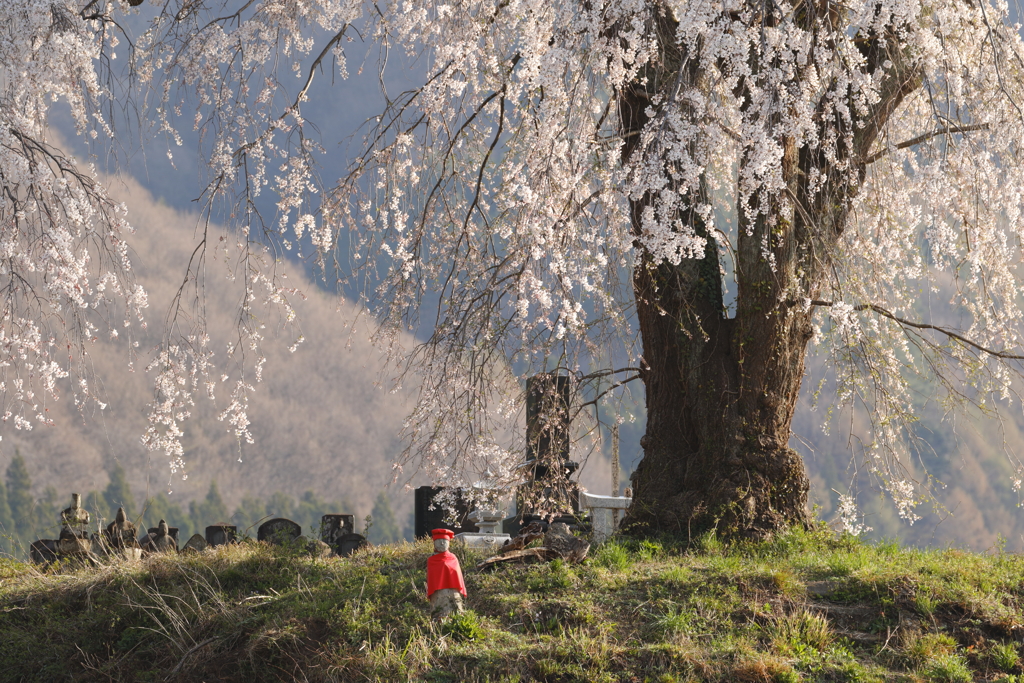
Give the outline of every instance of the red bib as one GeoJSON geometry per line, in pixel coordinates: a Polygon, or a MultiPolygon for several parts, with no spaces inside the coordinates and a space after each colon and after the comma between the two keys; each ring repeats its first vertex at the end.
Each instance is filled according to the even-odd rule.
{"type": "Polygon", "coordinates": [[[436,590],[447,589],[456,589],[465,597],[466,591],[460,566],[457,557],[449,551],[431,555],[427,561],[427,593],[428,599],[436,590]]]}

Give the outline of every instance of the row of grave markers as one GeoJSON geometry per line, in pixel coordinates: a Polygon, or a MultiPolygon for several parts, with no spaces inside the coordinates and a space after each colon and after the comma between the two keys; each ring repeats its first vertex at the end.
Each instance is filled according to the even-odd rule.
{"type": "MultiPolygon", "coordinates": [[[[114,521],[101,531],[90,533],[85,529],[90,521],[90,513],[81,506],[81,494],[73,493],[71,506],[61,512],[61,531],[58,539],[39,539],[30,545],[30,556],[33,562],[45,564],[64,558],[119,554],[137,558],[146,553],[179,552],[178,528],[168,526],[164,520],[141,536],[137,536],[136,527],[126,516],[123,508],[119,508],[114,521]]],[[[366,538],[354,531],[354,514],[323,514],[321,521],[321,539],[311,540],[305,537],[299,524],[287,518],[276,518],[265,521],[257,528],[257,540],[275,544],[303,544],[308,552],[320,557],[331,555],[346,556],[358,549],[368,545],[366,538]]],[[[236,525],[221,522],[206,527],[204,536],[196,533],[181,547],[180,552],[199,552],[209,548],[236,542],[240,539],[236,525]]]]}

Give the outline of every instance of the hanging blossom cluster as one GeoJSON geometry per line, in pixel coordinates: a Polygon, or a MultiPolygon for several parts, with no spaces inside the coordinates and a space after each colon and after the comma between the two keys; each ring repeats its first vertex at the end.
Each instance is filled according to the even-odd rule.
{"type": "MultiPolygon", "coordinates": [[[[319,211],[320,182],[315,171],[314,156],[323,150],[301,115],[315,76],[326,67],[347,78],[345,43],[351,40],[351,24],[363,11],[362,2],[269,0],[262,2],[163,2],[134,46],[130,61],[132,72],[147,91],[159,129],[172,148],[182,144],[181,125],[187,125],[200,134],[207,205],[203,241],[185,279],[192,301],[202,300],[203,261],[208,255],[224,263],[226,279],[243,287],[236,337],[225,345],[219,369],[213,363],[214,352],[203,320],[180,314],[189,303],[183,295],[175,302],[174,331],[187,320],[188,324],[175,335],[170,331],[161,354],[149,367],[156,377],[156,399],[150,406],[150,426],[144,439],[148,447],[169,454],[172,472],[183,469],[183,426],[198,391],[213,399],[217,385],[228,386],[228,402],[217,413],[241,443],[253,443],[247,411],[250,395],[261,380],[265,358],[261,350],[267,319],[277,312],[285,328],[293,325],[296,317],[291,301],[302,293],[286,284],[277,271],[280,252],[302,252],[301,244],[310,243],[321,265],[335,237],[319,211]],[[237,239],[213,240],[210,218],[214,210],[224,210],[231,218],[237,239]],[[255,208],[267,189],[275,196],[276,216],[272,220],[255,208]]],[[[303,340],[299,333],[291,351],[303,340]]],[[[115,11],[114,3],[106,4],[107,11],[115,11]]]]}
{"type": "Polygon", "coordinates": [[[84,19],[78,3],[58,0],[29,0],[0,4],[0,178],[0,404],[0,420],[22,430],[49,422],[46,405],[66,392],[79,408],[90,402],[102,409],[105,405],[94,395],[85,357],[88,345],[102,337],[117,338],[124,334],[133,350],[133,329],[144,324],[142,312],[147,306],[147,295],[134,279],[125,238],[131,231],[124,206],[110,200],[91,167],[79,164],[58,147],[47,131],[47,117],[54,102],[65,102],[80,133],[109,132],[108,122],[101,117],[99,106],[109,95],[99,80],[96,64],[104,48],[113,49],[118,43],[104,24],[84,19]]]}
{"type": "MultiPolygon", "coordinates": [[[[1005,2],[963,6],[953,3],[918,8],[912,3],[902,10],[908,18],[904,41],[913,51],[915,75],[919,79],[869,153],[866,177],[851,207],[850,228],[836,247],[837,282],[830,296],[836,303],[817,312],[825,334],[819,337],[835,365],[834,379],[841,400],[866,407],[871,418],[873,443],[866,451],[868,469],[891,495],[900,516],[912,523],[920,496],[907,461],[916,439],[912,419],[919,402],[909,384],[922,379],[939,388],[938,399],[948,408],[966,402],[987,410],[1019,400],[1014,388],[1024,350],[1024,318],[1021,303],[1024,173],[1021,163],[1021,145],[1024,140],[1024,87],[1020,25],[1008,25],[1005,2]],[[946,332],[934,333],[920,324],[940,326],[946,332]]],[[[1010,456],[1017,479],[1024,470],[1020,459],[1010,456]]]]}

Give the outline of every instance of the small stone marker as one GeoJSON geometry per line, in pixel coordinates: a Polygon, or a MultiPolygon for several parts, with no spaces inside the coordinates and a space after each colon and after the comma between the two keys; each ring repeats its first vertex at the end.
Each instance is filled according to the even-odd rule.
{"type": "Polygon", "coordinates": [[[198,534],[193,534],[182,549],[182,552],[200,552],[204,550],[208,547],[208,544],[203,536],[197,533],[198,534]]]}
{"type": "Polygon", "coordinates": [[[325,542],[318,540],[308,540],[301,536],[297,540],[303,542],[307,553],[312,557],[316,559],[321,559],[329,557],[332,553],[331,547],[325,542]]]}
{"type": "Polygon", "coordinates": [[[338,556],[345,557],[350,555],[359,549],[369,545],[368,541],[363,535],[355,533],[351,533],[340,537],[334,547],[334,551],[338,556]]]}
{"type": "Polygon", "coordinates": [[[302,530],[300,525],[290,519],[284,518],[274,518],[260,525],[257,531],[257,540],[279,545],[293,541],[302,535],[302,530]]]}
{"type": "Polygon", "coordinates": [[[458,558],[448,550],[450,542],[454,535],[450,529],[439,528],[432,531],[435,552],[427,561],[427,594],[432,607],[432,614],[435,619],[441,620],[454,613],[461,613],[463,609],[462,599],[466,594],[465,586],[458,558]]]}
{"type": "Polygon", "coordinates": [[[206,527],[205,537],[209,546],[217,546],[235,542],[237,535],[237,526],[226,523],[220,523],[206,527]]]}
{"type": "Polygon", "coordinates": [[[30,557],[33,562],[39,564],[46,564],[56,561],[58,549],[58,541],[53,539],[39,539],[31,544],[30,549],[30,557]]]}
{"type": "Polygon", "coordinates": [[[330,546],[335,547],[339,539],[346,535],[354,533],[354,515],[350,514],[327,514],[322,516],[321,523],[321,540],[330,546]]]}

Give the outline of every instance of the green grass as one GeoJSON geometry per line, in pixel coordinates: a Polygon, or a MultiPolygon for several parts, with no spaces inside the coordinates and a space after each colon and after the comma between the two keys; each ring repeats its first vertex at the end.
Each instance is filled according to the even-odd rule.
{"type": "Polygon", "coordinates": [[[432,621],[423,588],[430,542],[374,548],[343,559],[314,560],[300,551],[248,542],[203,553],[92,567],[61,566],[42,572],[29,565],[0,559],[0,681],[259,681],[676,682],[900,681],[905,683],[987,681],[1024,682],[1020,653],[1024,621],[1024,559],[1014,555],[904,549],[893,543],[871,545],[824,531],[792,531],[769,542],[730,544],[706,535],[689,547],[669,541],[614,540],[592,549],[590,559],[577,567],[558,562],[476,573],[474,553],[461,552],[468,591],[467,612],[440,624],[432,621]]]}

